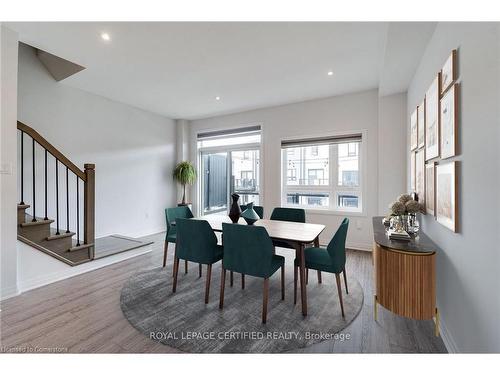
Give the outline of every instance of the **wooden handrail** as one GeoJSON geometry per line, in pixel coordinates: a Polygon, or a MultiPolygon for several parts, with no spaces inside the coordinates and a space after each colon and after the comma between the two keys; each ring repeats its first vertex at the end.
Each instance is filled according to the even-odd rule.
{"type": "Polygon", "coordinates": [[[17,128],[31,137],[39,144],[57,159],[64,165],[81,179],[86,182],[87,177],[86,173],[74,164],[43,137],[36,131],[32,128],[26,125],[19,121],[17,121],[17,128]]]}
{"type": "MultiPolygon", "coordinates": [[[[34,144],[36,142],[49,153],[56,159],[56,170],[58,161],[70,170],[79,178],[84,181],[83,218],[83,241],[85,245],[94,244],[95,240],[95,165],[89,163],[84,165],[84,171],[79,168],[36,131],[18,120],[17,125],[18,130],[28,135],[34,140],[33,145],[33,169],[35,165],[34,144]]],[[[45,200],[47,200],[47,186],[46,182],[47,178],[47,163],[45,159],[45,200]]],[[[94,246],[89,246],[89,253],[90,259],[94,259],[95,254],[94,250],[94,246]]],[[[33,183],[33,202],[35,198],[35,184],[33,183]]],[[[33,181],[35,180],[35,172],[33,172],[33,181]]],[[[57,181],[57,172],[56,175],[56,187],[58,186],[57,181]]],[[[67,195],[66,202],[68,204],[69,200],[67,195]]],[[[68,215],[69,218],[69,208],[67,208],[68,215]]],[[[23,162],[21,158],[21,169],[23,162]]],[[[21,181],[21,192],[23,188],[21,181]]],[[[77,207],[77,216],[78,214],[78,205],[77,207]]],[[[55,200],[57,205],[58,199],[55,200]]],[[[66,187],[68,183],[66,179],[66,187]]],[[[56,208],[57,213],[60,212],[56,208]]],[[[57,226],[59,222],[57,218],[57,226]]]]}

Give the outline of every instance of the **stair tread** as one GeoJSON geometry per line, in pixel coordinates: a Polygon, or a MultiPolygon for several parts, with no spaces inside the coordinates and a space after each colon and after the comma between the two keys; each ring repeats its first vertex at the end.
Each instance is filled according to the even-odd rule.
{"type": "Polygon", "coordinates": [[[18,209],[19,210],[26,209],[30,207],[30,205],[26,204],[19,204],[17,205],[18,209]]]}
{"type": "Polygon", "coordinates": [[[39,225],[50,224],[54,222],[55,221],[51,219],[45,220],[41,218],[37,218],[37,221],[35,222],[31,221],[31,218],[30,220],[20,224],[21,227],[34,226],[39,225]]]}
{"type": "MultiPolygon", "coordinates": [[[[76,234],[73,232],[66,233],[65,231],[60,231],[60,234],[56,234],[54,233],[52,234],[48,237],[47,238],[48,241],[56,240],[69,237],[71,237],[76,234]]],[[[51,230],[51,232],[55,232],[56,231],[51,230]]]]}
{"type": "Polygon", "coordinates": [[[76,245],[72,247],[67,251],[72,252],[80,250],[85,249],[86,249],[95,245],[93,243],[87,244],[83,244],[83,243],[78,246],[76,246],[76,245]]]}

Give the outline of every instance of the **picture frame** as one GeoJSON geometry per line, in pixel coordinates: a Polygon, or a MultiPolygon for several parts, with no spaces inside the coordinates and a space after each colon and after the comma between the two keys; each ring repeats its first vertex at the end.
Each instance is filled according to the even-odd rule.
{"type": "Polygon", "coordinates": [[[421,148],[425,146],[425,98],[417,108],[417,148],[421,148]]]}
{"type": "Polygon", "coordinates": [[[425,100],[425,149],[426,161],[439,157],[439,149],[440,145],[439,138],[439,91],[440,74],[438,74],[430,86],[426,93],[425,100]]]}
{"type": "Polygon", "coordinates": [[[458,89],[458,84],[453,84],[441,99],[440,104],[440,142],[441,158],[445,159],[456,155],[457,123],[457,111],[458,105],[457,101],[458,89]]]}
{"type": "Polygon", "coordinates": [[[436,165],[433,161],[425,165],[425,207],[426,213],[430,215],[435,216],[435,191],[436,187],[435,180],[435,171],[436,165]]]}
{"type": "Polygon", "coordinates": [[[410,153],[410,188],[411,192],[414,192],[416,190],[415,179],[415,153],[416,152],[412,151],[410,153]]]}
{"type": "Polygon", "coordinates": [[[411,115],[410,118],[410,150],[412,151],[417,149],[418,145],[418,120],[417,109],[415,109],[411,115]]]}
{"type": "Polygon", "coordinates": [[[424,149],[421,149],[415,152],[415,192],[417,193],[419,202],[425,206],[425,160],[424,149]]]}
{"type": "Polygon", "coordinates": [[[436,170],[436,218],[438,222],[455,233],[457,229],[457,162],[453,161],[437,165],[436,170]]]}
{"type": "Polygon", "coordinates": [[[456,76],[457,72],[456,65],[456,56],[458,50],[454,49],[449,56],[441,70],[440,87],[441,85],[441,95],[445,93],[451,85],[455,82],[457,78],[456,76]]]}

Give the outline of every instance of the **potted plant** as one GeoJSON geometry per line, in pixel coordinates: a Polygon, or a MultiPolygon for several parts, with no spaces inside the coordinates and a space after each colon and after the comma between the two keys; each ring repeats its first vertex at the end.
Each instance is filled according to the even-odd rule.
{"type": "Polygon", "coordinates": [[[174,179],[183,186],[183,194],[182,201],[181,205],[186,205],[186,185],[191,185],[195,182],[197,174],[195,169],[193,165],[188,161],[181,161],[175,168],[173,174],[174,179]]]}
{"type": "Polygon", "coordinates": [[[398,197],[396,201],[392,203],[389,207],[390,211],[390,217],[399,223],[405,231],[415,232],[414,233],[418,232],[419,227],[418,222],[416,219],[416,213],[420,212],[424,212],[423,206],[417,201],[413,199],[409,194],[403,194],[398,197]]]}

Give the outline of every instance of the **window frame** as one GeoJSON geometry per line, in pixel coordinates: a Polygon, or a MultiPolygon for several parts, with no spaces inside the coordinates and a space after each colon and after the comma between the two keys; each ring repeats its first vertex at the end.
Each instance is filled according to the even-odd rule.
{"type": "MultiPolygon", "coordinates": [[[[337,184],[340,172],[338,164],[338,147],[332,147],[332,144],[329,145],[329,156],[328,171],[329,185],[286,185],[287,173],[288,153],[289,147],[281,147],[281,203],[283,207],[298,208],[302,208],[311,213],[324,214],[343,215],[348,214],[354,216],[366,216],[366,206],[363,199],[366,194],[366,167],[366,153],[367,141],[366,130],[357,131],[361,134],[361,140],[358,146],[358,156],[359,186],[345,186],[337,184]],[[295,205],[287,203],[287,195],[293,193],[328,193],[329,207],[323,207],[304,205],[295,205]],[[339,207],[338,200],[341,194],[352,194],[358,196],[358,208],[339,207]]],[[[351,130],[349,133],[337,133],[327,135],[323,134],[318,137],[330,136],[340,137],[349,135],[353,133],[351,130]]],[[[288,138],[285,140],[290,141],[310,138],[314,138],[310,134],[306,137],[288,138]]]]}

